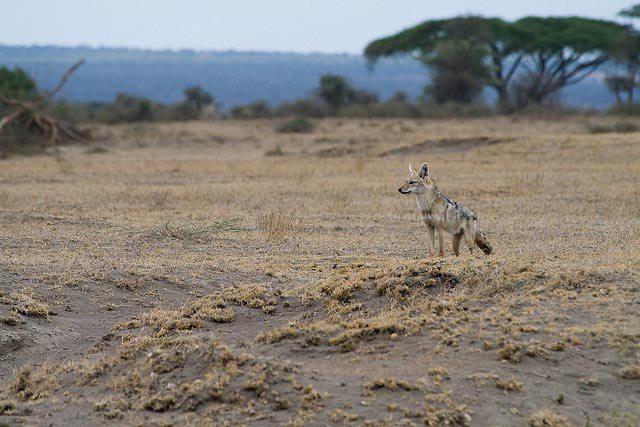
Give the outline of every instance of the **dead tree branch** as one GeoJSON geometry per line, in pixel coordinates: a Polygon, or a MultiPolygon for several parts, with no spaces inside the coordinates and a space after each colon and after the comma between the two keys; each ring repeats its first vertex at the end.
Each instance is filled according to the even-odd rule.
{"type": "Polygon", "coordinates": [[[81,142],[84,138],[81,133],[51,117],[42,112],[45,108],[45,104],[55,95],[61,90],[69,78],[85,61],[82,59],[71,66],[64,74],[58,83],[50,90],[45,91],[43,95],[36,97],[35,101],[27,101],[8,98],[0,95],[0,105],[7,107],[10,112],[4,117],[0,119],[0,131],[12,123],[21,125],[27,131],[37,130],[43,135],[49,135],[49,144],[53,145],[57,144],[60,134],[68,139],[81,142]]]}
{"type": "Polygon", "coordinates": [[[72,74],[83,64],[84,64],[85,60],[81,59],[70,67],[64,74],[60,80],[54,88],[48,91],[45,91],[45,99],[49,99],[59,92],[72,74]]]}

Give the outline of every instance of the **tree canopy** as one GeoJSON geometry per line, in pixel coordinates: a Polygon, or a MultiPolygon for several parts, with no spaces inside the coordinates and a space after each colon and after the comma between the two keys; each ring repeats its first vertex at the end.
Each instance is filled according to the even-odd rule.
{"type": "Polygon", "coordinates": [[[326,102],[334,113],[336,111],[341,107],[348,103],[352,89],[345,79],[341,76],[333,74],[326,74],[321,76],[319,81],[318,96],[326,102]]]}
{"type": "Polygon", "coordinates": [[[199,86],[187,87],[189,88],[184,89],[185,103],[198,111],[200,111],[206,106],[214,104],[214,99],[212,95],[204,90],[199,86]]]}
{"type": "Polygon", "coordinates": [[[635,4],[637,5],[634,5],[629,8],[621,10],[619,13],[620,16],[632,18],[639,18],[640,16],[640,4],[635,4]]]}
{"type": "Polygon", "coordinates": [[[609,58],[611,46],[626,33],[628,28],[615,22],[578,17],[526,17],[514,22],[508,22],[498,18],[488,18],[473,16],[461,16],[448,19],[430,20],[396,34],[373,41],[365,49],[364,54],[372,65],[381,57],[403,54],[408,54],[423,60],[428,66],[443,43],[453,40],[465,40],[476,45],[473,54],[482,53],[486,70],[478,68],[476,76],[497,91],[500,103],[506,103],[510,97],[509,92],[512,87],[518,88],[535,102],[542,102],[559,89],[583,79],[609,58]]]}
{"type": "MultiPolygon", "coordinates": [[[[611,67],[605,81],[609,89],[615,96],[618,106],[631,105],[634,101],[634,94],[640,82],[640,32],[632,26],[629,26],[628,30],[624,37],[617,40],[613,45],[611,49],[611,57],[614,67],[611,67]],[[623,100],[623,94],[625,94],[627,99],[623,100]]],[[[625,17],[634,20],[640,18],[640,3],[629,8],[620,11],[619,16],[625,17]]]]}

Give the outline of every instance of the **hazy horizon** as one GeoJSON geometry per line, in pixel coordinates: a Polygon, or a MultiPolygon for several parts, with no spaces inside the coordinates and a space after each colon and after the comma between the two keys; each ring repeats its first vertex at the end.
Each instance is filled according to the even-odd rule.
{"type": "Polygon", "coordinates": [[[34,0],[5,4],[3,25],[0,29],[0,44],[4,45],[142,49],[147,50],[180,50],[343,54],[360,54],[366,44],[376,38],[391,34],[426,20],[465,14],[496,16],[511,20],[530,15],[577,15],[601,19],[618,19],[617,12],[634,4],[628,1],[557,1],[543,0],[525,5],[503,0],[490,0],[481,3],[461,0],[451,0],[445,4],[411,0],[400,0],[392,3],[355,0],[345,3],[335,0],[302,4],[300,0],[281,0],[270,2],[243,0],[231,2],[191,0],[188,7],[174,0],[153,3],[140,0],[117,0],[101,3],[89,3],[78,0],[66,0],[55,2],[34,0]],[[29,16],[29,25],[24,25],[24,16],[29,16]]]}

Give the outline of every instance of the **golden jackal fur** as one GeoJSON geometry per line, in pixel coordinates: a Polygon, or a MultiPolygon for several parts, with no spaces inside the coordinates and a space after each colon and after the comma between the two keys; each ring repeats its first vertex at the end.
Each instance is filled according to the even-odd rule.
{"type": "Polygon", "coordinates": [[[409,164],[409,176],[403,186],[398,189],[399,193],[408,194],[412,193],[416,195],[418,208],[422,218],[429,231],[429,254],[433,256],[435,249],[435,235],[437,229],[439,246],[439,255],[444,257],[444,231],[453,234],[452,244],[455,255],[459,255],[460,242],[463,236],[471,253],[475,244],[487,255],[493,251],[484,234],[478,227],[476,214],[470,209],[447,197],[438,190],[434,181],[430,176],[428,165],[425,161],[417,173],[409,164]]]}

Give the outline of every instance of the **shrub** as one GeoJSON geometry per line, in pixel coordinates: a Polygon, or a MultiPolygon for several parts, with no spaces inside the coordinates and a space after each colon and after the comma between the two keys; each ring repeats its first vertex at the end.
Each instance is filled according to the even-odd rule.
{"type": "Polygon", "coordinates": [[[249,104],[236,106],[230,112],[231,117],[237,119],[246,119],[267,118],[272,116],[271,108],[267,101],[261,100],[249,104]]]}
{"type": "Polygon", "coordinates": [[[608,111],[610,114],[619,115],[640,115],[640,104],[636,103],[628,104],[616,105],[610,108],[608,111]]]}
{"type": "Polygon", "coordinates": [[[113,104],[107,108],[106,121],[111,123],[128,122],[153,121],[155,117],[154,110],[154,106],[149,99],[142,97],[137,97],[122,93],[118,93],[113,104]]]}
{"type": "Polygon", "coordinates": [[[640,126],[634,123],[628,122],[620,122],[609,125],[593,125],[588,127],[589,132],[593,134],[608,133],[627,133],[636,132],[640,131],[640,126]]]}
{"type": "Polygon", "coordinates": [[[283,133],[307,133],[313,131],[314,126],[311,121],[303,117],[296,117],[276,127],[276,131],[283,133]]]}
{"type": "Polygon", "coordinates": [[[465,104],[450,102],[442,104],[438,104],[421,100],[415,107],[420,117],[436,118],[449,117],[483,117],[495,114],[495,111],[490,107],[481,103],[477,103],[465,104]]]}
{"type": "Polygon", "coordinates": [[[37,88],[35,83],[24,70],[17,68],[13,70],[8,69],[5,65],[0,68],[0,95],[10,98],[19,99],[31,99],[35,97],[37,93],[37,88]]]}
{"type": "Polygon", "coordinates": [[[312,99],[301,99],[288,103],[284,103],[278,107],[275,114],[282,116],[295,115],[309,117],[315,117],[319,118],[329,116],[329,109],[328,104],[321,100],[316,98],[312,99]]]}

